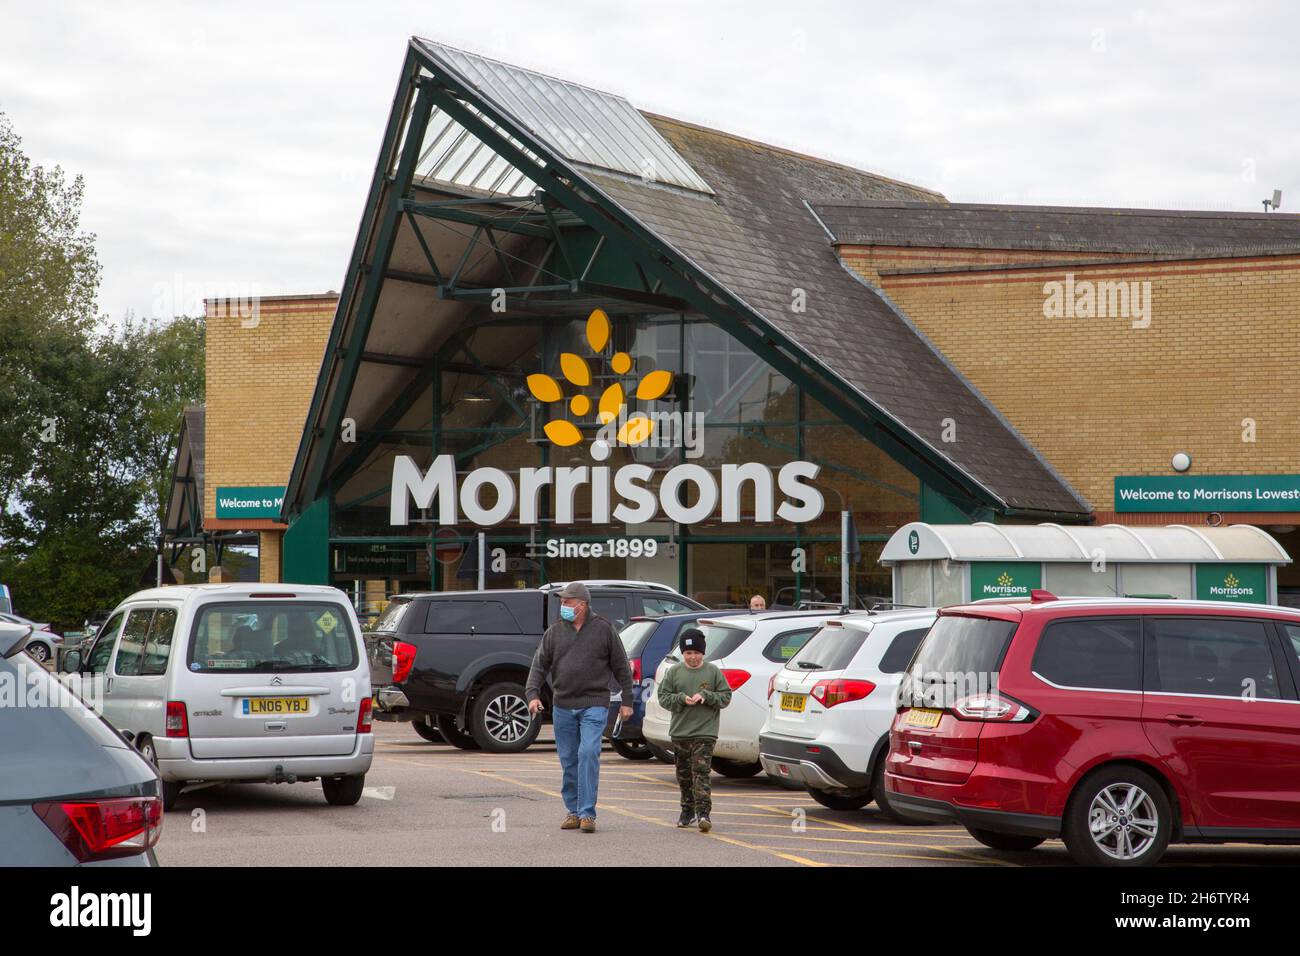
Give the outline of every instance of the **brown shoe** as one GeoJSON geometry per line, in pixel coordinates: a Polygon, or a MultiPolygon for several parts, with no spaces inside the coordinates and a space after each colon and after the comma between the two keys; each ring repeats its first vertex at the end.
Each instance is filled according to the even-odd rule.
{"type": "Polygon", "coordinates": [[[580,828],[583,833],[594,833],[596,829],[596,822],[594,818],[585,817],[580,822],[580,828]]]}
{"type": "Polygon", "coordinates": [[[567,814],[561,825],[561,830],[571,830],[578,829],[580,825],[579,819],[576,814],[567,814]]]}

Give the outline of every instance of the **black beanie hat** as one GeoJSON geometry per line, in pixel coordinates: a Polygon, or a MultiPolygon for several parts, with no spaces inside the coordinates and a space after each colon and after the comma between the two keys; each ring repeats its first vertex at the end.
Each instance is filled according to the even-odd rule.
{"type": "Polygon", "coordinates": [[[688,628],[682,632],[679,646],[681,651],[684,652],[689,650],[694,651],[705,652],[706,646],[704,634],[698,628],[688,628]]]}

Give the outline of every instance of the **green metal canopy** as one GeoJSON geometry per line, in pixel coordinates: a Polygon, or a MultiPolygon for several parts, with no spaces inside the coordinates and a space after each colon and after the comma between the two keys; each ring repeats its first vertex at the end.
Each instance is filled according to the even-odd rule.
{"type": "MultiPolygon", "coordinates": [[[[844,269],[809,201],[830,198],[940,200],[939,194],[857,170],[637,111],[627,100],[417,38],[410,41],[334,322],[285,498],[284,518],[291,520],[347,476],[372,465],[393,442],[455,338],[493,321],[490,304],[503,304],[509,313],[575,318],[598,306],[611,314],[691,311],[710,319],[944,496],[972,510],[1074,521],[1087,519],[1091,509],[891,304],[844,269]],[[956,421],[960,441],[943,440],[948,421],[956,421]]],[[[496,364],[492,355],[477,355],[475,370],[490,377],[496,364]]],[[[499,342],[503,353],[520,342],[499,342]]]]}

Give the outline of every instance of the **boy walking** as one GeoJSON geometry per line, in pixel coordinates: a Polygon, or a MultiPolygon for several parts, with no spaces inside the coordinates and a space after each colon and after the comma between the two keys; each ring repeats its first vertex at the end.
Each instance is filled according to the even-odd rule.
{"type": "Polygon", "coordinates": [[[684,828],[697,824],[702,833],[711,831],[711,787],[710,780],[712,751],[717,738],[721,709],[729,705],[732,691],[718,668],[704,661],[705,637],[699,629],[689,628],[682,633],[680,645],[683,661],[668,671],[657,690],[658,703],[672,714],[669,731],[676,755],[676,775],[681,795],[681,812],[677,827],[684,828]]]}

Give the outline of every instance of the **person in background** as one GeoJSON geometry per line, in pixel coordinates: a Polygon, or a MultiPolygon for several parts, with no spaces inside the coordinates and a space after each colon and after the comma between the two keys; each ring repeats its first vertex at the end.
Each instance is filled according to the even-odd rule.
{"type": "Polygon", "coordinates": [[[679,645],[683,660],[667,672],[657,691],[658,703],[672,714],[669,730],[675,753],[676,776],[680,791],[681,810],[677,826],[682,829],[697,824],[702,833],[711,831],[711,769],[712,751],[717,739],[721,709],[729,705],[732,694],[731,688],[716,665],[704,662],[705,636],[698,628],[688,628],[682,632],[679,645]]]}
{"type": "Polygon", "coordinates": [[[751,612],[765,611],[767,607],[766,601],[763,595],[759,594],[753,594],[749,601],[749,608],[751,612]]]}
{"type": "Polygon", "coordinates": [[[530,713],[536,716],[543,707],[540,697],[542,681],[549,678],[553,699],[553,724],[557,751],[562,768],[562,796],[567,812],[560,829],[595,833],[600,753],[612,686],[622,687],[621,718],[626,719],[632,716],[633,688],[631,671],[621,639],[610,621],[590,611],[590,592],[582,582],[570,582],[560,592],[560,618],[546,630],[534,656],[525,687],[530,713]]]}

